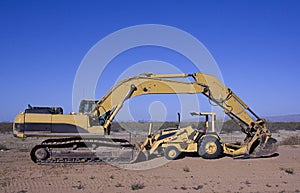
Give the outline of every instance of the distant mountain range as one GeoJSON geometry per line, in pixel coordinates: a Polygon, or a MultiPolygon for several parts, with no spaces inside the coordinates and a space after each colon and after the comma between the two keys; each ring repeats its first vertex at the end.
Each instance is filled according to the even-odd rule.
{"type": "Polygon", "coordinates": [[[294,115],[290,115],[274,116],[266,116],[264,117],[267,121],[272,122],[300,122],[300,114],[292,114],[294,115]]]}

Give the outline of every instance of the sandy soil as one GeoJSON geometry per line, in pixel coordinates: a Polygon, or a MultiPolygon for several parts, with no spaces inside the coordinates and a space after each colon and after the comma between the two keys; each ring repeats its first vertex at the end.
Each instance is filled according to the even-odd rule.
{"type": "MultiPolygon", "coordinates": [[[[0,151],[0,191],[5,193],[16,192],[22,193],[29,192],[116,192],[229,192],[300,192],[300,146],[280,146],[279,151],[279,156],[271,158],[244,160],[233,160],[230,156],[215,160],[207,160],[197,157],[187,157],[174,161],[168,162],[163,158],[159,158],[146,163],[146,166],[161,165],[161,166],[143,170],[136,170],[124,169],[104,163],[100,164],[59,164],[39,165],[35,164],[30,160],[29,155],[30,148],[39,141],[31,139],[24,141],[14,138],[8,134],[0,134],[0,144],[4,145],[10,150],[0,151]],[[135,190],[131,190],[138,187],[141,189],[135,190]]],[[[134,168],[142,169],[144,165],[135,165],[134,168]]],[[[129,167],[127,164],[122,167],[129,167]]]]}

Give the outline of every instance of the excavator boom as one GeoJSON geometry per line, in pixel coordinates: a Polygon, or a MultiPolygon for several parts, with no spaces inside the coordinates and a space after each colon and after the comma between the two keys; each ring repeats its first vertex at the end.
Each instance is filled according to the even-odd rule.
{"type": "MultiPolygon", "coordinates": [[[[229,115],[231,118],[235,118],[243,124],[240,124],[244,132],[251,132],[251,129],[255,129],[256,124],[263,125],[265,124],[264,120],[260,118],[236,95],[232,90],[228,88],[214,76],[212,76],[200,72],[192,74],[153,74],[149,73],[144,75],[136,76],[122,80],[112,87],[97,103],[95,109],[95,115],[100,116],[115,108],[126,100],[137,96],[149,94],[194,94],[201,93],[207,97],[210,100],[224,109],[225,113],[229,115]],[[175,81],[179,78],[187,78],[190,77],[195,81],[175,81]],[[132,87],[135,88],[131,93],[130,90],[132,87]],[[256,117],[255,121],[252,117],[256,117]],[[129,91],[131,94],[127,95],[129,91]]],[[[110,119],[113,120],[114,116],[110,115],[110,119]]],[[[105,125],[109,125],[107,122],[105,125]]]]}

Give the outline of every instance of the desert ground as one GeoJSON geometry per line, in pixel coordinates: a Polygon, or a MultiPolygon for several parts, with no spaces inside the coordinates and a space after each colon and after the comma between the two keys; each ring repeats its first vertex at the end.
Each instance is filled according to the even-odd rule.
{"type": "MultiPolygon", "coordinates": [[[[185,157],[181,159],[172,161],[166,161],[165,158],[158,158],[142,164],[116,166],[104,163],[96,164],[57,164],[39,165],[32,162],[29,156],[30,149],[40,140],[34,139],[23,140],[14,138],[10,133],[5,134],[0,134],[0,143],[3,147],[0,151],[0,192],[6,193],[57,192],[123,192],[235,192],[300,192],[300,145],[285,145],[279,146],[278,152],[280,156],[268,158],[236,160],[229,157],[225,157],[214,160],[205,160],[199,157],[185,157]]],[[[230,135],[227,139],[234,138],[230,135]]]]}

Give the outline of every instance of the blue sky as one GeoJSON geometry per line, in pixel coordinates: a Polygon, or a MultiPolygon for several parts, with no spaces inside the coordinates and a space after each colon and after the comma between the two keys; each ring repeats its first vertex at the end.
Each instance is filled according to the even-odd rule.
{"type": "MultiPolygon", "coordinates": [[[[78,68],[83,58],[92,46],[100,40],[111,33],[126,27],[142,24],[160,24],[172,26],[190,33],[204,44],[216,60],[222,73],[226,85],[231,88],[256,112],[260,115],[274,115],[299,114],[300,82],[299,74],[300,70],[300,1],[294,1],[183,1],[56,1],[25,1],[4,0],[0,2],[0,65],[1,103],[0,121],[12,121],[14,116],[21,110],[25,109],[28,103],[40,106],[63,106],[66,112],[72,111],[72,92],[74,79],[78,68]]],[[[159,60],[169,62],[180,68],[181,62],[188,62],[186,59],[166,50],[162,51],[157,48],[142,48],[138,50],[130,50],[114,60],[104,72],[104,78],[99,80],[95,97],[100,98],[111,85],[116,81],[121,69],[126,69],[132,64],[146,60],[159,60]]],[[[176,112],[180,110],[174,97],[159,96],[147,97],[132,100],[131,107],[137,120],[149,119],[149,104],[157,105],[157,101],[164,101],[168,110],[167,119],[176,119],[176,112]],[[167,103],[174,100],[174,103],[167,103]]],[[[185,71],[193,72],[193,67],[187,67],[185,71]]],[[[208,104],[202,104],[205,111],[208,104]]]]}

